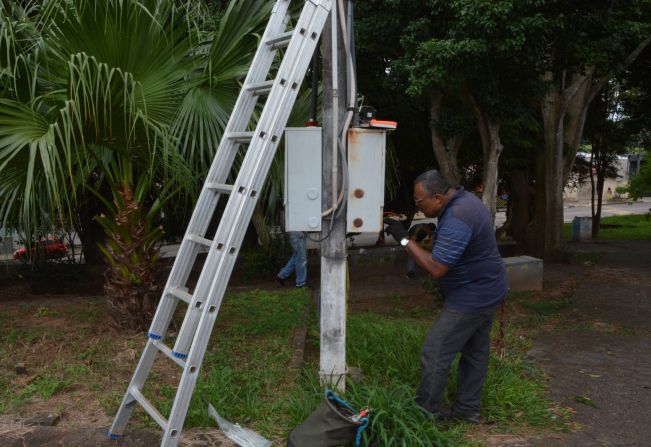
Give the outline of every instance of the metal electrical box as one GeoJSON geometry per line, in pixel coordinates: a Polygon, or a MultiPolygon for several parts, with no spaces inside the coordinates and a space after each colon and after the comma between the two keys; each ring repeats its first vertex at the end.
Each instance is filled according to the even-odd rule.
{"type": "Polygon", "coordinates": [[[321,230],[322,186],[322,127],[305,127],[301,128],[285,128],[285,187],[284,194],[285,216],[285,230],[313,232],[321,230]]]}
{"type": "Polygon", "coordinates": [[[380,232],[383,228],[383,218],[385,167],[386,129],[351,128],[348,132],[348,157],[349,185],[347,207],[347,232],[380,232]]]}

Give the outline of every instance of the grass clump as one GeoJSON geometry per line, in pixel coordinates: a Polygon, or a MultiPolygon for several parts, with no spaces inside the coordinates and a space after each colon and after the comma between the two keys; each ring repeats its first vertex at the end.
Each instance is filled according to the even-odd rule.
{"type": "MultiPolygon", "coordinates": [[[[287,368],[293,355],[292,336],[295,329],[304,323],[304,317],[309,301],[308,292],[304,289],[286,291],[254,291],[225,297],[211,341],[204,357],[200,377],[195,388],[185,423],[186,427],[214,425],[214,421],[208,416],[207,409],[209,402],[224,416],[243,425],[248,425],[268,436],[282,435],[287,425],[287,416],[276,410],[274,402],[281,400],[287,389],[294,384],[288,383],[287,368]]],[[[170,411],[176,391],[175,382],[156,385],[152,391],[158,398],[163,414],[170,411]]]]}
{"type": "MultiPolygon", "coordinates": [[[[383,446],[459,446],[471,445],[471,441],[464,435],[470,426],[462,424],[444,425],[435,421],[415,403],[415,394],[420,379],[419,356],[423,339],[431,323],[431,319],[395,318],[379,315],[350,315],[347,328],[347,353],[349,365],[360,366],[365,376],[361,383],[348,382],[345,397],[355,408],[368,407],[372,409],[370,425],[365,433],[366,445],[383,446]]],[[[523,352],[516,351],[502,359],[492,355],[483,395],[482,416],[507,432],[522,426],[557,428],[561,426],[563,411],[547,399],[543,374],[523,359],[523,352]]],[[[323,393],[318,384],[317,365],[311,364],[306,368],[283,408],[291,415],[292,426],[298,425],[309,416],[323,398],[323,393]]],[[[446,393],[445,406],[454,400],[457,360],[451,370],[449,386],[446,393]]],[[[529,346],[520,339],[519,344],[529,346]]]]}

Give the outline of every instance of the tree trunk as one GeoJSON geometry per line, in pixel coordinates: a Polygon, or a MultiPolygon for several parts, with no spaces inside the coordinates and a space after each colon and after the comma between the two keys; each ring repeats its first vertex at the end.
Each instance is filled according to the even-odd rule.
{"type": "Polygon", "coordinates": [[[527,235],[527,226],[531,218],[530,211],[530,189],[527,169],[513,169],[510,173],[510,197],[511,215],[509,221],[510,225],[510,235],[516,243],[516,249],[520,252],[526,249],[527,243],[526,237],[527,235]]]}
{"type": "Polygon", "coordinates": [[[592,236],[593,240],[597,238],[599,233],[603,200],[603,190],[609,163],[603,145],[603,137],[596,132],[593,138],[593,151],[591,155],[590,164],[591,194],[592,236]],[[593,175],[596,174],[596,183],[593,175]]]}
{"type": "Polygon", "coordinates": [[[544,257],[544,238],[546,226],[546,193],[547,189],[545,180],[546,170],[546,153],[543,148],[535,153],[535,199],[533,203],[533,210],[530,214],[534,215],[527,228],[526,237],[526,245],[525,252],[533,256],[540,257],[544,257]]]}
{"type": "Polygon", "coordinates": [[[595,209],[595,197],[596,189],[595,184],[594,173],[595,169],[594,168],[595,148],[593,143],[593,150],[590,157],[589,166],[589,174],[591,186],[591,206],[592,228],[592,239],[595,235],[595,218],[596,214],[595,209]]]}
{"type": "Polygon", "coordinates": [[[489,136],[489,145],[484,151],[483,176],[483,187],[482,201],[491,214],[493,221],[496,213],[497,186],[498,180],[498,172],[499,158],[503,150],[499,133],[500,128],[500,124],[496,123],[489,119],[486,119],[489,136]]]}
{"type": "Polygon", "coordinates": [[[121,196],[122,202],[115,201],[115,215],[110,218],[102,216],[107,234],[106,255],[109,259],[109,266],[105,273],[104,293],[109,304],[109,314],[112,326],[133,331],[144,331],[149,327],[155,312],[160,296],[160,287],[155,280],[160,253],[157,244],[163,234],[162,229],[153,227],[146,219],[147,214],[135,197],[130,185],[121,185],[117,192],[121,196]],[[109,219],[114,222],[114,226],[108,223],[109,219]],[[151,234],[156,234],[155,239],[151,234]]]}
{"type": "Polygon", "coordinates": [[[595,214],[592,221],[592,238],[595,239],[597,238],[600,230],[601,216],[602,213],[603,191],[605,180],[605,171],[597,171],[597,206],[595,214]]]}
{"type": "Polygon", "coordinates": [[[431,123],[430,124],[432,147],[439,166],[439,170],[448,181],[452,184],[459,184],[461,178],[458,165],[458,151],[463,139],[461,136],[455,136],[451,138],[446,142],[438,132],[437,127],[440,118],[443,96],[443,92],[435,86],[429,89],[431,123]]]}
{"type": "Polygon", "coordinates": [[[575,75],[571,82],[577,86],[576,92],[573,97],[569,99],[566,113],[564,131],[564,141],[567,152],[564,158],[563,177],[565,185],[569,179],[581,141],[589,107],[591,101],[590,94],[590,87],[592,83],[592,74],[590,69],[586,74],[575,75]]]}
{"type": "Polygon", "coordinates": [[[489,211],[494,222],[496,210],[496,205],[498,173],[499,158],[503,149],[499,132],[500,130],[500,124],[486,112],[482,111],[468,87],[462,88],[462,95],[466,103],[471,109],[476,120],[482,142],[483,154],[483,159],[482,182],[483,186],[482,201],[489,211]]]}
{"type": "MultiPolygon", "coordinates": [[[[564,79],[564,74],[560,89],[556,86],[551,87],[543,97],[542,111],[545,146],[545,177],[538,179],[545,182],[545,203],[543,256],[546,258],[550,257],[560,245],[562,232],[563,216],[563,187],[564,183],[563,166],[564,131],[564,109],[563,105],[564,79]]],[[[545,80],[551,80],[553,74],[548,73],[545,80]]]]}
{"type": "Polygon", "coordinates": [[[76,207],[73,221],[73,225],[81,242],[85,265],[101,266],[105,264],[105,259],[98,246],[104,242],[104,232],[100,225],[95,221],[94,217],[102,212],[99,206],[98,201],[90,197],[86,197],[84,193],[80,193],[78,205],[76,207]]]}

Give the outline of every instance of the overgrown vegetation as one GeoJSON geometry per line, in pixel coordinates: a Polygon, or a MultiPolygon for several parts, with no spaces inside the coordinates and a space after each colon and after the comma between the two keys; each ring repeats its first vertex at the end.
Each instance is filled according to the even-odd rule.
{"type": "Polygon", "coordinates": [[[259,246],[243,251],[241,256],[242,262],[242,267],[241,271],[249,278],[273,278],[287,262],[292,252],[291,248],[284,233],[271,236],[267,245],[259,246]]]}

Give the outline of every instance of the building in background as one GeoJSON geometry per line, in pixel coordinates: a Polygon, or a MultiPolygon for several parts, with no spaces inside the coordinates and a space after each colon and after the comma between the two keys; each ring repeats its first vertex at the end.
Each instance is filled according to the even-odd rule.
{"type": "MultiPolygon", "coordinates": [[[[603,190],[603,201],[623,199],[627,198],[626,195],[617,194],[617,188],[626,186],[631,178],[633,178],[639,171],[640,167],[645,161],[643,155],[638,154],[618,155],[617,160],[612,168],[607,173],[603,190]]],[[[590,153],[580,152],[577,155],[574,169],[569,184],[565,186],[564,196],[564,200],[569,201],[590,201],[592,188],[589,173],[590,153]]]]}

